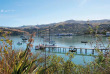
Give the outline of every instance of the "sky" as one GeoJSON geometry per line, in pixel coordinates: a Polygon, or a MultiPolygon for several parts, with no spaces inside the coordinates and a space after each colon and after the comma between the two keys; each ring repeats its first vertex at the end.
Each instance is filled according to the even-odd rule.
{"type": "Polygon", "coordinates": [[[69,20],[83,20],[87,21],[88,19],[91,20],[109,19],[110,19],[110,0],[0,0],[0,26],[16,27],[26,25],[31,25],[44,24],[55,23],[64,21],[69,20]]]}

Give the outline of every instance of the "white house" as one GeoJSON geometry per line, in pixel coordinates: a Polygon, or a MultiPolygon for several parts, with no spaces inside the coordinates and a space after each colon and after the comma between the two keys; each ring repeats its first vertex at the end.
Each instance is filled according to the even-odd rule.
{"type": "Polygon", "coordinates": [[[110,32],[106,32],[106,36],[110,36],[110,32]]]}

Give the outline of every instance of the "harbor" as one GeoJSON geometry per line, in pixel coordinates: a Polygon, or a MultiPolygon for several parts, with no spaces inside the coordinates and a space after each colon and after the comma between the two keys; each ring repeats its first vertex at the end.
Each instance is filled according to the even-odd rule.
{"type": "MultiPolygon", "coordinates": [[[[93,61],[94,58],[91,55],[95,56],[99,54],[97,53],[95,48],[93,47],[96,46],[96,37],[92,37],[88,35],[87,36],[83,36],[83,35],[81,36],[60,36],[62,37],[57,36],[53,36],[51,37],[50,35],[50,38],[52,38],[50,43],[52,42],[53,44],[55,40],[55,45],[49,44],[48,39],[46,39],[46,41],[43,40],[45,39],[40,36],[33,37],[34,41],[32,44],[33,44],[33,48],[32,46],[31,51],[33,54],[40,53],[41,55],[45,55],[45,50],[46,52],[46,54],[49,55],[55,55],[60,56],[65,58],[63,59],[67,59],[69,57],[65,55],[68,53],[70,54],[71,52],[72,54],[74,53],[70,51],[74,49],[78,51],[75,51],[74,54],[75,58],[72,59],[72,60],[74,63],[83,65],[84,63],[84,62],[80,62],[81,59],[83,61],[83,58],[87,60],[86,61],[87,63],[91,61],[93,61]],[[44,43],[45,49],[43,50],[36,50],[35,47],[36,46],[42,45],[41,44],[43,45],[44,43]],[[81,41],[87,41],[87,43],[82,42],[84,43],[81,42],[81,41]]],[[[10,39],[12,39],[13,43],[13,49],[17,50],[21,49],[22,50],[26,49],[26,46],[28,42],[28,40],[22,40],[23,39],[19,37],[21,36],[11,36],[10,39]]],[[[108,38],[106,37],[102,37],[103,42],[105,46],[103,47],[102,48],[103,44],[100,43],[98,44],[100,48],[100,52],[101,51],[104,53],[106,53],[104,52],[109,50],[106,48],[108,44],[108,38]]],[[[26,38],[28,39],[28,37],[26,38]]],[[[47,38],[49,37],[45,37],[47,38]]]]}

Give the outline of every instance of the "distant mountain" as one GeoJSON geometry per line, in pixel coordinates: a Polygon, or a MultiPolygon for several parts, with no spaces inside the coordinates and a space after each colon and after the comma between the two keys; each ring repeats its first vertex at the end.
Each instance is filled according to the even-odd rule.
{"type": "Polygon", "coordinates": [[[65,23],[83,23],[81,24],[90,23],[88,24],[97,23],[110,23],[110,20],[106,19],[102,20],[92,20],[86,21],[82,21],[70,20],[65,21],[65,23]]]}
{"type": "Polygon", "coordinates": [[[99,30],[101,33],[104,29],[104,31],[109,31],[110,27],[110,20],[105,19],[103,20],[90,20],[89,22],[85,21],[70,20],[69,20],[62,22],[56,23],[46,24],[31,26],[26,26],[22,27],[24,31],[28,31],[30,33],[35,32],[44,33],[48,33],[48,30],[46,29],[49,29],[50,26],[51,30],[52,28],[51,33],[57,34],[58,33],[71,33],[80,34],[84,34],[89,32],[89,26],[91,26],[94,30],[95,28],[95,26],[99,25],[99,30]]]}
{"type": "Polygon", "coordinates": [[[92,24],[92,25],[96,24],[100,25],[101,24],[110,24],[110,20],[106,19],[102,20],[91,20],[87,21],[79,20],[68,20],[63,22],[55,23],[46,24],[36,25],[26,25],[28,26],[25,25],[17,28],[41,28],[45,27],[52,26],[60,24],[65,24],[63,23],[67,24],[71,24],[69,23],[76,24],[92,24]]]}
{"type": "Polygon", "coordinates": [[[98,24],[99,28],[98,30],[100,31],[97,33],[100,33],[104,31],[104,32],[109,31],[110,31],[110,20],[105,19],[103,20],[90,20],[89,22],[80,20],[68,20],[63,22],[55,23],[46,24],[38,25],[29,25],[25,26],[27,25],[23,26],[14,28],[20,31],[19,32],[21,31],[19,30],[31,33],[35,32],[40,33],[48,33],[49,26],[51,29],[51,33],[55,34],[62,33],[68,33],[83,34],[88,34],[89,32],[89,26],[91,26],[95,31],[95,29],[98,24]]]}
{"type": "Polygon", "coordinates": [[[84,24],[88,22],[86,21],[80,21],[72,20],[63,21],[66,23],[83,23],[84,24]]]}

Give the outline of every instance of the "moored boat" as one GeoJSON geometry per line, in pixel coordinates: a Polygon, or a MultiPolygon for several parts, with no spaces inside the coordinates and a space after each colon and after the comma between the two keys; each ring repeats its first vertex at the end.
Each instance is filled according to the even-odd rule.
{"type": "Polygon", "coordinates": [[[41,50],[45,48],[44,44],[40,44],[36,46],[35,45],[35,50],[41,50]]]}
{"type": "Polygon", "coordinates": [[[75,47],[71,46],[70,45],[71,51],[69,48],[69,52],[76,52],[77,50],[75,47]]]}
{"type": "Polygon", "coordinates": [[[27,40],[27,38],[25,37],[23,37],[22,40],[27,40]]]}
{"type": "Polygon", "coordinates": [[[17,45],[22,45],[22,43],[20,42],[18,42],[17,45]]]}
{"type": "Polygon", "coordinates": [[[40,46],[35,46],[35,50],[39,50],[40,48],[40,46]]]}
{"type": "Polygon", "coordinates": [[[72,52],[76,52],[78,50],[74,48],[74,49],[68,51],[72,52]]]}
{"type": "Polygon", "coordinates": [[[88,43],[88,41],[81,41],[81,43],[88,43]]]}

